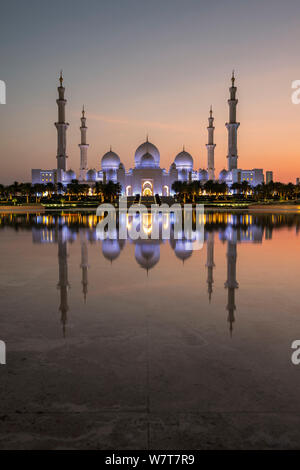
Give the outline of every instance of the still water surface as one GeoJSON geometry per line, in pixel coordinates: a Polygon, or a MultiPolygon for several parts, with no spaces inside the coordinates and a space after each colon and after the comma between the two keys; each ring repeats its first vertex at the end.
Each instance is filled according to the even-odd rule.
{"type": "Polygon", "coordinates": [[[300,367],[291,363],[291,343],[300,337],[300,234],[300,215],[285,213],[215,213],[206,213],[205,240],[203,250],[191,251],[189,243],[181,240],[100,240],[96,231],[97,220],[94,215],[75,213],[51,213],[44,215],[0,215],[0,254],[1,258],[0,285],[0,338],[7,344],[7,364],[1,367],[0,448],[192,449],[207,448],[300,448],[300,367]]]}

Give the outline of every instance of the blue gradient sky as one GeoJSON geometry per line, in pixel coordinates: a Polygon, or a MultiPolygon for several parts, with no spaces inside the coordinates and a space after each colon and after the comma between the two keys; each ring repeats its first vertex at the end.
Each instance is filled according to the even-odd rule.
{"type": "Polygon", "coordinates": [[[291,81],[300,78],[298,51],[300,26],[300,2],[295,0],[283,2],[275,0],[248,1],[236,0],[205,2],[198,0],[101,1],[87,0],[13,1],[1,5],[0,34],[1,79],[7,83],[7,105],[0,105],[0,182],[30,181],[30,168],[56,168],[56,130],[53,124],[56,119],[57,78],[61,67],[64,71],[67,103],[68,135],[68,166],[75,170],[79,168],[79,121],[81,106],[85,103],[88,122],[89,166],[99,168],[102,154],[112,145],[127,168],[133,165],[134,150],[145,138],[146,132],[161,152],[161,165],[167,169],[183,145],[193,155],[196,168],[206,166],[207,119],[209,106],[213,105],[215,117],[216,167],[218,172],[226,165],[227,133],[224,125],[228,115],[227,99],[232,67],[236,70],[238,91],[239,149],[239,168],[261,167],[274,170],[276,180],[293,181],[300,173],[300,107],[291,103],[291,81]]]}

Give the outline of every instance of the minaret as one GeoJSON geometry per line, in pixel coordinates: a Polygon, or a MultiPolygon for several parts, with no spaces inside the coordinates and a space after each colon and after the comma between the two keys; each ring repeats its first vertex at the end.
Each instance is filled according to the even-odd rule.
{"type": "Polygon", "coordinates": [[[86,179],[86,174],[88,169],[87,164],[87,153],[89,145],[89,144],[86,143],[86,133],[87,131],[85,114],[84,106],[82,110],[81,125],[80,129],[81,133],[81,143],[79,144],[80,152],[80,181],[85,181],[86,179]]]}
{"type": "Polygon", "coordinates": [[[64,96],[65,90],[63,86],[63,81],[62,70],[59,78],[60,84],[58,91],[59,97],[56,101],[58,106],[58,122],[54,123],[57,130],[57,169],[60,170],[66,171],[66,159],[68,158],[66,154],[66,132],[68,128],[69,124],[65,122],[65,106],[67,102],[64,96]]]}
{"type": "Polygon", "coordinates": [[[80,266],[82,270],[82,291],[84,298],[84,303],[86,303],[86,301],[88,290],[88,251],[87,242],[85,238],[84,239],[84,234],[82,234],[81,243],[81,264],[80,266]]]}
{"type": "Polygon", "coordinates": [[[227,245],[227,280],[224,287],[228,289],[228,301],[227,305],[228,315],[228,321],[230,324],[230,332],[232,335],[233,325],[234,320],[235,322],[234,311],[236,310],[235,299],[235,289],[237,289],[239,285],[236,279],[236,272],[237,252],[237,248],[236,241],[228,240],[227,245]]]}
{"type": "Polygon", "coordinates": [[[207,128],[208,132],[208,144],[206,144],[207,152],[207,164],[208,180],[214,180],[215,178],[214,169],[215,171],[214,164],[214,151],[216,144],[214,144],[214,130],[215,128],[213,124],[214,123],[214,119],[212,113],[212,107],[210,107],[210,115],[208,119],[209,125],[207,128]]]}
{"type": "Polygon", "coordinates": [[[68,290],[69,286],[68,279],[67,249],[67,243],[64,239],[63,231],[60,228],[58,231],[58,250],[59,272],[59,281],[57,287],[60,291],[60,305],[59,309],[61,312],[61,321],[63,328],[63,336],[65,336],[65,331],[67,320],[67,313],[69,309],[68,304],[68,290]]]}
{"type": "Polygon", "coordinates": [[[213,289],[213,268],[215,267],[214,260],[214,233],[212,232],[208,232],[207,241],[207,261],[206,265],[207,269],[207,281],[209,298],[209,302],[210,304],[211,300],[213,289]]]}
{"type": "Polygon", "coordinates": [[[229,90],[230,90],[230,99],[228,100],[229,110],[229,123],[226,123],[225,125],[228,131],[228,156],[227,154],[228,162],[228,171],[230,171],[237,168],[237,162],[238,158],[237,149],[237,130],[240,124],[240,123],[236,122],[236,108],[238,101],[236,98],[236,93],[237,89],[234,85],[235,81],[234,70],[231,77],[232,85],[229,90]]]}

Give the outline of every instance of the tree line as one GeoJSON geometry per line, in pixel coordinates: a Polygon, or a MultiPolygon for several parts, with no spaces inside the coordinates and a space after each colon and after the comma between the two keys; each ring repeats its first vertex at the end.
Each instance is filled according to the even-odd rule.
{"type": "MultiPolygon", "coordinates": [[[[230,187],[224,182],[213,181],[209,180],[203,184],[198,181],[187,182],[175,181],[172,186],[176,199],[181,202],[194,202],[205,199],[214,200],[241,199],[257,201],[278,200],[295,200],[299,199],[300,185],[295,185],[291,183],[286,184],[278,182],[271,182],[267,184],[263,184],[253,187],[246,181],[239,183],[235,183],[230,187]]],[[[16,182],[7,186],[0,184],[0,200],[3,202],[7,201],[13,203],[27,200],[25,203],[47,201],[81,201],[95,199],[102,202],[106,201],[113,202],[120,196],[122,189],[121,184],[110,181],[106,183],[100,182],[95,182],[93,186],[79,183],[78,180],[73,180],[67,186],[60,183],[55,184],[50,182],[43,184],[20,183],[16,182]]]]}
{"type": "Polygon", "coordinates": [[[212,200],[224,199],[228,198],[235,199],[233,198],[258,201],[277,200],[295,200],[299,199],[300,185],[295,185],[291,183],[286,184],[278,182],[271,182],[267,184],[263,183],[256,186],[252,186],[246,181],[239,183],[234,183],[229,187],[225,182],[221,182],[209,180],[203,184],[198,181],[188,182],[177,181],[173,183],[172,188],[176,195],[177,199],[183,202],[194,201],[208,197],[212,200]]]}
{"type": "Polygon", "coordinates": [[[92,188],[87,184],[80,184],[77,180],[73,180],[67,186],[60,183],[55,184],[51,182],[44,184],[21,183],[15,182],[11,185],[5,186],[0,183],[0,199],[13,202],[19,201],[19,199],[26,199],[26,203],[34,202],[38,203],[42,200],[52,200],[69,201],[74,200],[78,201],[82,200],[86,200],[91,197],[95,197],[102,202],[107,201],[113,202],[121,194],[122,188],[120,184],[110,181],[106,183],[100,182],[96,182],[92,188]]]}

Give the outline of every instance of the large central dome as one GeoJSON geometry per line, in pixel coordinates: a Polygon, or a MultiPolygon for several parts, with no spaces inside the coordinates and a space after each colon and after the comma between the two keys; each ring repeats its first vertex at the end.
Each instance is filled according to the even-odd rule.
{"type": "Polygon", "coordinates": [[[135,156],[135,165],[136,167],[140,166],[142,158],[145,154],[149,154],[153,157],[155,164],[155,166],[159,167],[160,161],[160,154],[156,146],[147,140],[147,141],[142,144],[136,149],[135,156]]]}
{"type": "Polygon", "coordinates": [[[145,153],[147,154],[143,155],[140,161],[140,166],[144,168],[153,167],[155,167],[156,166],[154,157],[149,153],[145,153]]]}
{"type": "Polygon", "coordinates": [[[135,257],[140,266],[148,271],[155,266],[158,262],[160,258],[160,247],[158,243],[157,244],[151,240],[144,240],[140,243],[137,243],[135,247],[135,257]]]}

